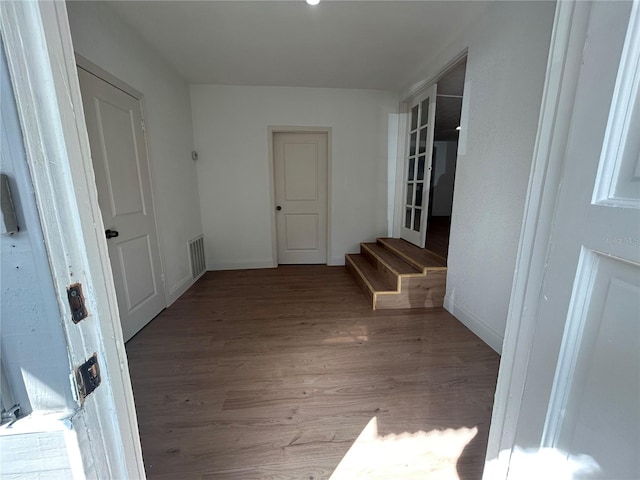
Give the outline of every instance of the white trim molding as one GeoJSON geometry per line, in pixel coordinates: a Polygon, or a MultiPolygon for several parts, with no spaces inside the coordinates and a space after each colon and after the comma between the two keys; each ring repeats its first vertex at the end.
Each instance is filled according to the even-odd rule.
{"type": "Polygon", "coordinates": [[[508,314],[487,450],[484,478],[494,480],[507,479],[520,412],[529,358],[536,326],[536,320],[558,191],[564,166],[564,158],[574,101],[577,82],[581,64],[591,6],[588,2],[570,0],[557,3],[536,140],[518,251],[514,278],[508,314]]]}
{"type": "Polygon", "coordinates": [[[207,269],[212,271],[225,270],[235,270],[256,269],[275,268],[278,266],[273,258],[265,258],[263,259],[250,259],[242,261],[237,261],[233,260],[220,262],[208,263],[207,269]]]}
{"type": "Polygon", "coordinates": [[[195,282],[192,278],[191,275],[187,275],[175,285],[171,287],[167,295],[167,306],[170,306],[172,304],[190,288],[195,282]]]}
{"type": "Polygon", "coordinates": [[[144,478],[145,474],[129,372],[102,220],[99,207],[66,7],[65,2],[0,2],[0,24],[22,129],[27,159],[33,185],[71,365],[77,366],[96,353],[100,366],[102,384],[83,401],[79,401],[73,422],[86,475],[92,478],[144,478]],[[89,316],[77,324],[72,323],[66,287],[76,283],[81,283],[89,316]]]}
{"type": "Polygon", "coordinates": [[[499,354],[502,354],[503,341],[503,337],[500,333],[484,322],[473,313],[456,303],[451,296],[447,295],[444,300],[444,308],[466,326],[470,330],[499,354]]]}

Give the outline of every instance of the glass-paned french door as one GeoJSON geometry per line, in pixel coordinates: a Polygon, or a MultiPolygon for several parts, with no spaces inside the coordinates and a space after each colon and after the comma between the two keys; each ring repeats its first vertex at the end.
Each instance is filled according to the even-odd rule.
{"type": "Polygon", "coordinates": [[[404,193],[404,200],[401,237],[419,246],[424,247],[426,236],[426,224],[428,207],[433,145],[435,114],[435,103],[437,87],[435,83],[428,91],[412,101],[409,108],[408,141],[405,160],[404,193]]]}

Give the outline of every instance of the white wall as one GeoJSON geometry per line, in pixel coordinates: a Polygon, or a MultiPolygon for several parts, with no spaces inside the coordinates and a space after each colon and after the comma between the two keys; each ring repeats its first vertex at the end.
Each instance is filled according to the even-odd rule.
{"type": "Polygon", "coordinates": [[[187,242],[201,233],[200,207],[197,190],[196,168],[190,154],[193,148],[192,122],[188,84],[149,46],[141,39],[106,5],[96,2],[75,2],[68,2],[67,6],[75,51],[111,74],[143,93],[149,150],[154,184],[156,214],[160,237],[160,246],[164,264],[166,288],[170,304],[192,284],[188,258],[187,242]]]}
{"type": "Polygon", "coordinates": [[[191,85],[191,94],[195,144],[200,156],[198,162],[198,177],[208,269],[259,268],[274,266],[271,217],[274,206],[270,198],[268,126],[331,127],[330,218],[329,264],[344,264],[344,253],[358,252],[358,244],[387,234],[387,148],[389,125],[395,125],[398,103],[396,94],[382,91],[305,88],[191,85]]]}
{"type": "MultiPolygon", "coordinates": [[[[496,350],[501,351],[521,226],[524,204],[532,157],[555,7],[555,2],[502,2],[493,4],[481,18],[444,50],[432,64],[424,68],[415,80],[433,78],[457,55],[468,48],[468,55],[453,206],[445,307],[496,350]]],[[[416,85],[403,91],[403,98],[420,85],[416,85]]]]}
{"type": "Polygon", "coordinates": [[[443,141],[435,141],[434,145],[436,149],[436,153],[435,166],[432,171],[433,179],[433,196],[431,208],[431,216],[451,216],[454,187],[454,182],[457,157],[457,142],[443,141]]]}

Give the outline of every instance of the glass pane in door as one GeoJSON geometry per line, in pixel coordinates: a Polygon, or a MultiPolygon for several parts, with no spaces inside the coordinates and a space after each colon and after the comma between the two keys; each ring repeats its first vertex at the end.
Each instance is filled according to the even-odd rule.
{"type": "Polygon", "coordinates": [[[410,206],[414,205],[413,204],[413,184],[409,183],[407,185],[407,191],[406,204],[410,206]]]}
{"type": "Polygon", "coordinates": [[[411,130],[415,130],[417,128],[418,124],[418,115],[419,109],[418,105],[416,105],[412,108],[411,113],[411,130]]]}
{"type": "Polygon", "coordinates": [[[415,184],[415,192],[416,190],[415,199],[415,205],[418,206],[422,206],[423,194],[423,185],[425,185],[421,182],[419,182],[415,184]]]}
{"type": "Polygon", "coordinates": [[[417,208],[416,207],[414,215],[413,230],[419,233],[420,229],[421,213],[421,209],[417,208]]]}
{"type": "Polygon", "coordinates": [[[420,156],[418,160],[417,180],[423,180],[424,178],[426,157],[424,156],[420,156]]]}
{"type": "Polygon", "coordinates": [[[418,151],[419,154],[423,154],[426,152],[427,138],[428,132],[427,127],[425,127],[420,130],[419,146],[418,151]]]}
{"type": "Polygon", "coordinates": [[[409,161],[408,171],[407,178],[408,181],[412,181],[414,180],[415,166],[415,158],[411,158],[409,161]]]}
{"type": "Polygon", "coordinates": [[[421,110],[420,119],[420,126],[426,126],[428,123],[429,101],[428,97],[427,99],[420,103],[421,110]]]}

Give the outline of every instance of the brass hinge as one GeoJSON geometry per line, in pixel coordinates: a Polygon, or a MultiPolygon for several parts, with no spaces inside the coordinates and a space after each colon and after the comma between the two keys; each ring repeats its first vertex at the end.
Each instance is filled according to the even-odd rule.
{"type": "Polygon", "coordinates": [[[96,389],[101,382],[100,370],[96,352],[87,361],[75,369],[75,373],[76,385],[78,393],[78,398],[82,404],[86,397],[96,389]]]}

